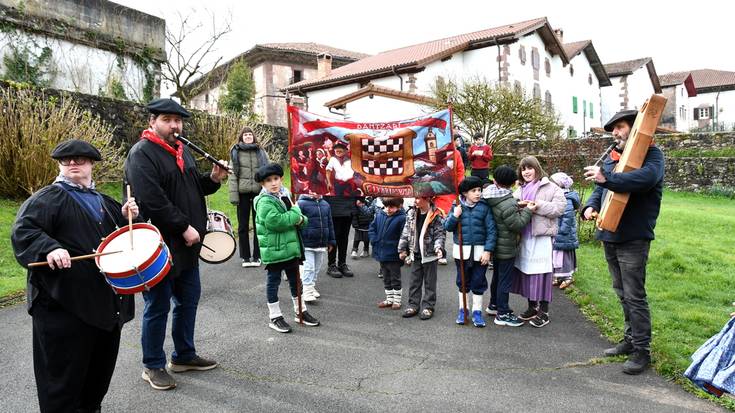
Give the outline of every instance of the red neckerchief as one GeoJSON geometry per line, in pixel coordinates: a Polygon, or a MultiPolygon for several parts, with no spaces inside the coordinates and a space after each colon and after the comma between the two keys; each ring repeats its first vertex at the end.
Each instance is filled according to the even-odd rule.
{"type": "Polygon", "coordinates": [[[141,139],[145,139],[149,141],[162,147],[165,151],[169,153],[176,158],[176,163],[183,175],[184,169],[183,148],[182,144],[177,145],[177,149],[175,149],[158,136],[156,133],[149,129],[145,129],[141,135],[141,139]]]}
{"type": "MultiPolygon", "coordinates": [[[[621,159],[622,153],[620,152],[618,152],[617,147],[610,152],[610,157],[613,161],[617,162],[621,159]]],[[[652,140],[650,145],[648,146],[654,146],[655,142],[656,141],[652,140]]]]}

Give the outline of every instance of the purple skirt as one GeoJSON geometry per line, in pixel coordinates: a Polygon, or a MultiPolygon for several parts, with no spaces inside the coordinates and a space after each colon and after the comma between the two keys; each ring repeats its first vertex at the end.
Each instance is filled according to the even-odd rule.
{"type": "Polygon", "coordinates": [[[529,300],[536,301],[543,301],[552,302],[552,289],[553,273],[537,274],[526,274],[515,268],[513,283],[511,289],[511,293],[519,294],[529,300]]]}

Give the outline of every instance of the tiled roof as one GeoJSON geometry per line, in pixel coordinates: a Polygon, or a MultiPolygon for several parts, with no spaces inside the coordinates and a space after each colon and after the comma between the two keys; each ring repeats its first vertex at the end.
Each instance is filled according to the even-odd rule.
{"type": "Polygon", "coordinates": [[[567,43],[563,44],[564,49],[567,56],[571,59],[576,55],[584,50],[587,45],[591,44],[591,40],[584,40],[582,41],[567,43]]]}
{"type": "Polygon", "coordinates": [[[640,68],[648,63],[652,60],[649,56],[644,58],[607,64],[604,65],[605,69],[609,76],[620,76],[628,74],[632,74],[636,70],[640,68]]]}
{"type": "Polygon", "coordinates": [[[290,52],[298,54],[309,54],[314,55],[313,61],[313,65],[316,66],[316,57],[319,53],[326,52],[332,56],[333,65],[343,65],[370,56],[367,54],[350,51],[316,43],[267,43],[265,44],[257,44],[253,47],[228,61],[219,65],[206,74],[201,76],[185,85],[183,89],[190,90],[195,90],[200,89],[205,86],[209,86],[221,84],[225,79],[231,65],[243,59],[250,64],[249,60],[254,56],[266,54],[268,51],[285,52],[290,52]]]}
{"type": "MultiPolygon", "coordinates": [[[[324,78],[307,80],[291,85],[286,89],[291,90],[335,83],[372,74],[385,72],[389,73],[393,70],[415,67],[419,68],[429,63],[451,55],[472,46],[494,44],[499,40],[515,39],[548,25],[547,19],[543,17],[535,19],[459,35],[386,51],[332,70],[330,74],[324,78]]],[[[565,62],[568,60],[560,43],[549,26],[548,42],[555,42],[560,55],[565,62]]]]}
{"type": "Polygon", "coordinates": [[[267,43],[255,45],[265,48],[280,50],[298,51],[315,54],[315,55],[323,52],[327,52],[333,57],[341,57],[354,60],[358,60],[370,56],[369,54],[360,53],[337,48],[317,43],[310,42],[308,43],[267,43]]]}
{"type": "Polygon", "coordinates": [[[698,70],[675,72],[665,74],[660,76],[662,86],[671,86],[683,83],[687,76],[691,73],[695,87],[699,90],[709,88],[715,88],[725,86],[735,86],[735,72],[710,69],[698,69],[698,70]]]}
{"type": "Polygon", "coordinates": [[[611,86],[610,78],[599,58],[593,45],[591,40],[584,40],[582,41],[567,43],[563,45],[564,50],[570,61],[574,59],[574,57],[583,52],[584,52],[593,71],[598,80],[599,86],[603,87],[607,86],[611,86]]]}

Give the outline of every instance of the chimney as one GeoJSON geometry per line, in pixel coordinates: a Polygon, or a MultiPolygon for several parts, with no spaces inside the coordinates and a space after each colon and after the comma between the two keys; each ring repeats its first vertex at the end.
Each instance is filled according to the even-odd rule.
{"type": "Polygon", "coordinates": [[[317,54],[317,78],[322,78],[327,77],[331,73],[332,65],[332,57],[329,53],[324,52],[317,54]]]}
{"type": "Polygon", "coordinates": [[[558,38],[561,44],[562,43],[563,45],[563,36],[564,32],[562,28],[556,28],[558,29],[554,29],[554,32],[558,38]]]}

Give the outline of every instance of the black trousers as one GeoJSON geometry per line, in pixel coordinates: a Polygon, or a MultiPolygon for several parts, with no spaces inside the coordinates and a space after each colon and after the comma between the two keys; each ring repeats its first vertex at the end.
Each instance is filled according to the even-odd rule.
{"type": "Polygon", "coordinates": [[[489,169],[485,168],[486,169],[475,169],[473,168],[471,172],[471,176],[475,176],[478,177],[483,180],[488,178],[489,176],[489,169]]]}
{"type": "Polygon", "coordinates": [[[38,299],[33,306],[33,358],[40,412],[92,412],[100,409],[102,401],[108,389],[115,368],[120,339],[120,329],[116,328],[112,331],[107,331],[90,326],[65,310],[52,299],[38,299]]]}
{"type": "Polygon", "coordinates": [[[370,247],[370,243],[368,233],[368,231],[362,231],[355,229],[355,235],[353,238],[353,248],[352,246],[353,251],[357,251],[361,241],[363,244],[363,251],[368,252],[369,254],[370,247]]]}
{"type": "Polygon", "coordinates": [[[260,256],[257,235],[255,228],[255,223],[254,198],[258,195],[254,193],[241,194],[239,196],[239,202],[237,210],[238,218],[238,227],[239,247],[240,257],[245,260],[252,258],[258,260],[260,256]],[[249,238],[249,228],[251,215],[252,216],[253,238],[253,247],[251,255],[251,244],[249,238]]]}
{"type": "Polygon", "coordinates": [[[341,265],[346,263],[346,259],[349,240],[349,235],[351,226],[352,218],[348,216],[349,217],[333,217],[333,222],[337,247],[332,249],[328,254],[328,265],[341,265]]]}

